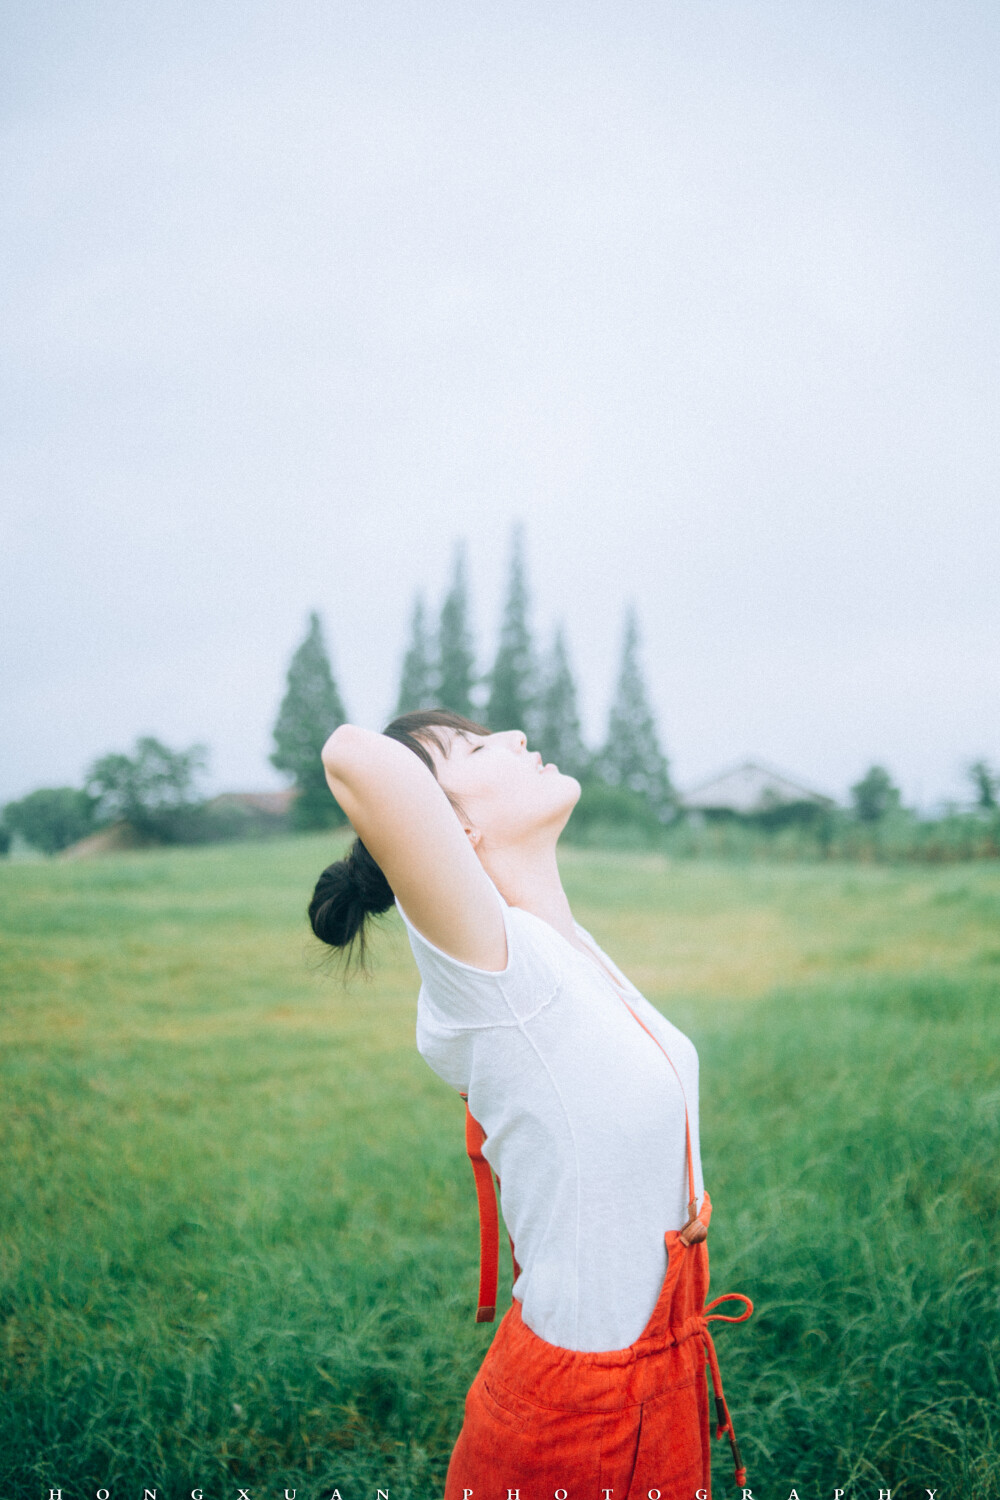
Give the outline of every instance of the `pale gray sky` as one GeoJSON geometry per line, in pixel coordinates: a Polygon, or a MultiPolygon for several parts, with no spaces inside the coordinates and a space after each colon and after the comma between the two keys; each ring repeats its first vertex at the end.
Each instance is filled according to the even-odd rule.
{"type": "Polygon", "coordinates": [[[151,732],[178,749],[200,739],[212,747],[211,789],[282,785],[266,759],[288,659],[318,608],[350,716],[377,728],[391,710],[414,589],[439,605],[456,537],[466,537],[481,666],[494,649],[512,519],[523,516],[538,637],[564,618],[591,741],[602,734],[627,597],[638,600],[648,680],[676,780],[685,785],[754,753],[841,795],[873,759],[887,762],[912,800],[963,795],[962,766],[980,754],[1000,762],[998,408],[1000,10],[991,3],[531,3],[98,3],[2,5],[2,577],[4,628],[0,802],[38,786],[78,782],[92,758],[151,732]]]}

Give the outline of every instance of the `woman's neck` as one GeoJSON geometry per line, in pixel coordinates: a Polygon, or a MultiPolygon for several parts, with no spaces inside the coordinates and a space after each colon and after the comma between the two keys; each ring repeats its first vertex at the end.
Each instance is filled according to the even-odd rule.
{"type": "Polygon", "coordinates": [[[496,848],[480,851],[481,863],[508,904],[525,910],[547,922],[574,946],[583,947],[576,933],[571,909],[561,881],[554,842],[544,844],[496,848]]]}

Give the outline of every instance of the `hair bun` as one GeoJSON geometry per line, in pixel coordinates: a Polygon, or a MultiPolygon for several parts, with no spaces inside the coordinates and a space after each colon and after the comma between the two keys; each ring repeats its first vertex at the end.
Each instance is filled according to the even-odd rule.
{"type": "Polygon", "coordinates": [[[375,914],[383,913],[395,902],[394,894],[385,876],[360,839],[356,839],[347,857],[346,863],[350,880],[366,910],[375,914]]]}
{"type": "Polygon", "coordinates": [[[309,919],[314,933],[322,941],[335,948],[349,947],[360,933],[363,945],[363,931],[366,918],[386,911],[395,901],[394,894],[382,871],[360,840],[356,839],[347,857],[333,863],[324,869],[317,882],[308,910],[309,919]]]}

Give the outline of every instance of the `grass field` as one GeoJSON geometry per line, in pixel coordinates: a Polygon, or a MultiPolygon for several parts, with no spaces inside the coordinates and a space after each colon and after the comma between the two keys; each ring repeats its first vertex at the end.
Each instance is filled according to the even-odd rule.
{"type": "MultiPolygon", "coordinates": [[[[374,978],[342,988],[305,925],[305,901],[338,839],[309,837],[278,842],[2,866],[2,1151],[0,1500],[91,1497],[104,1485],[113,1499],[238,1493],[374,1499],[377,1485],[399,1500],[439,1496],[464,1397],[494,1330],[473,1322],[479,1236],[459,1098],[432,1074],[414,1050],[416,973],[395,912],[372,947],[374,978]]],[[[985,1500],[1000,1498],[1000,1172],[1000,869],[990,863],[929,869],[808,865],[725,865],[572,849],[562,864],[575,915],[700,1049],[703,1171],[715,1205],[710,1240],[713,1295],[736,1289],[754,1298],[755,1317],[716,1336],[726,1390],[756,1500],[845,1496],[985,1500]]],[[[713,1442],[715,1498],[734,1492],[728,1444],[713,1442]]]]}

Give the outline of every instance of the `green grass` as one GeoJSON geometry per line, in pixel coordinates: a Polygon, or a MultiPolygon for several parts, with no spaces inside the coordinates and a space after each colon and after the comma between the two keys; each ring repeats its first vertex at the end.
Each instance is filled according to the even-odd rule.
{"type": "MultiPolygon", "coordinates": [[[[275,843],[129,854],[88,864],[47,862],[2,866],[2,1224],[0,1228],[0,1500],[94,1493],[235,1496],[237,1483],[262,1493],[373,1499],[377,1485],[399,1500],[439,1495],[467,1389],[493,1332],[473,1322],[478,1250],[474,1187],[464,1150],[462,1102],[423,1064],[414,1047],[416,971],[394,912],[372,947],[374,978],[344,988],[318,955],[303,913],[314,879],[339,840],[309,836],[275,843]]],[[[715,1324],[725,1386],[756,1499],[878,1495],[1000,1498],[1000,1175],[1000,870],[989,864],[927,868],[715,864],[572,849],[562,863],[573,910],[651,998],[695,1040],[702,1060],[702,1162],[713,1199],[711,1296],[737,1289],[754,1298],[755,1317],[737,1328],[715,1324]]],[[[716,1496],[732,1493],[728,1444],[713,1443],[716,1496]]]]}

